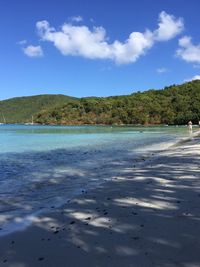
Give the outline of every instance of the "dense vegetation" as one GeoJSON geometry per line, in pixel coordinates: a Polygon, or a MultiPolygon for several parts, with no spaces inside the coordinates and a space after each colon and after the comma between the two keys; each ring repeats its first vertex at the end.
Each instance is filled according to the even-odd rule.
{"type": "Polygon", "coordinates": [[[160,90],[151,90],[144,92],[139,92],[124,96],[118,96],[102,98],[97,97],[83,98],[78,99],[60,95],[52,95],[18,98],[0,102],[0,109],[9,122],[20,122],[30,120],[31,115],[35,113],[35,122],[47,124],[67,124],[71,125],[88,124],[117,124],[115,125],[126,124],[186,124],[190,119],[196,124],[200,118],[200,80],[190,82],[179,85],[173,85],[160,90]]]}
{"type": "Polygon", "coordinates": [[[31,122],[33,115],[34,119],[34,121],[37,116],[38,112],[44,109],[53,108],[57,106],[58,105],[63,105],[67,103],[69,101],[71,101],[76,98],[74,98],[62,95],[36,95],[38,96],[24,97],[18,97],[2,101],[0,101],[0,122],[4,122],[4,117],[7,123],[18,123],[31,122]]]}

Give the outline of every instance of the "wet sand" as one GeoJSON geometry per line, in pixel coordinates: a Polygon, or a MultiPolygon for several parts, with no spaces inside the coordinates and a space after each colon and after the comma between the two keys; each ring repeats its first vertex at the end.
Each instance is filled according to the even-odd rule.
{"type": "Polygon", "coordinates": [[[83,191],[81,195],[66,203],[63,207],[46,214],[40,215],[31,226],[24,230],[16,232],[0,238],[0,266],[19,267],[34,267],[38,266],[59,267],[77,267],[81,266],[94,267],[153,267],[157,266],[168,267],[200,267],[200,261],[200,167],[200,137],[196,136],[193,140],[182,143],[175,147],[137,162],[127,162],[121,165],[122,170],[119,175],[113,175],[112,180],[89,192],[83,191]]]}

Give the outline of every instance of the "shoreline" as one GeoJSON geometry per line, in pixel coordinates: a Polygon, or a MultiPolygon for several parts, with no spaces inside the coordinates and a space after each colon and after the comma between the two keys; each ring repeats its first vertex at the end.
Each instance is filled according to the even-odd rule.
{"type": "MultiPolygon", "coordinates": [[[[186,124],[53,124],[35,123],[26,123],[18,122],[20,123],[14,122],[12,123],[0,123],[0,125],[7,126],[11,125],[26,126],[46,126],[71,127],[91,126],[92,127],[131,127],[142,127],[146,128],[151,127],[183,127],[187,128],[189,126],[186,124]]],[[[192,125],[195,129],[198,128],[199,128],[199,124],[194,124],[192,125]]]]}
{"type": "Polygon", "coordinates": [[[155,155],[145,162],[145,164],[126,165],[122,173],[113,177],[111,181],[105,183],[97,188],[84,192],[67,203],[54,211],[40,215],[31,226],[22,231],[15,232],[0,238],[0,262],[2,266],[15,266],[19,267],[46,266],[82,266],[119,266],[138,267],[143,266],[147,267],[164,266],[200,266],[200,258],[199,254],[200,240],[197,234],[200,230],[200,211],[199,207],[200,185],[198,178],[200,174],[199,165],[200,152],[199,151],[199,132],[189,140],[155,155]]]}
{"type": "MultiPolygon", "coordinates": [[[[121,167],[112,172],[112,160],[110,164],[108,171],[108,178],[99,179],[97,183],[91,187],[85,186],[87,187],[82,187],[76,190],[73,195],[66,198],[59,203],[52,203],[53,209],[49,206],[45,206],[40,209],[33,211],[33,212],[22,217],[16,214],[16,221],[9,221],[9,214],[7,220],[5,216],[5,222],[7,221],[4,227],[3,219],[1,220],[0,229],[0,238],[4,236],[12,234],[18,231],[22,231],[31,226],[36,221],[38,216],[44,215],[52,212],[56,209],[60,209],[67,202],[73,200],[73,198],[81,196],[83,191],[88,191],[95,190],[98,186],[102,186],[113,179],[113,178],[109,176],[113,176],[114,174],[123,172],[123,168],[128,167],[132,165],[135,167],[136,165],[142,167],[148,164],[148,162],[157,157],[162,153],[172,148],[182,142],[185,142],[191,139],[191,137],[184,137],[170,141],[166,141],[160,144],[162,149],[157,149],[157,145],[153,145],[150,150],[142,150],[126,153],[122,157],[118,158],[118,156],[113,162],[121,167]],[[120,166],[122,161],[123,163],[122,167],[120,166]]],[[[101,171],[98,171],[97,175],[102,175],[101,171]]]]}

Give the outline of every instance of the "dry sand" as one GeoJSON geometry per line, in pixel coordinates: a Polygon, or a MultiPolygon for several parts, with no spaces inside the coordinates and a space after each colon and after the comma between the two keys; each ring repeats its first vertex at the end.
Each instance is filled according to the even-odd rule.
{"type": "Polygon", "coordinates": [[[192,140],[153,156],[144,162],[130,163],[124,165],[122,175],[113,177],[111,181],[89,192],[83,192],[82,195],[72,200],[61,208],[50,213],[41,215],[33,224],[25,230],[16,232],[0,238],[0,266],[19,267],[35,267],[39,266],[58,267],[145,267],[175,267],[200,267],[200,261],[200,142],[200,138],[196,137],[192,140]]]}

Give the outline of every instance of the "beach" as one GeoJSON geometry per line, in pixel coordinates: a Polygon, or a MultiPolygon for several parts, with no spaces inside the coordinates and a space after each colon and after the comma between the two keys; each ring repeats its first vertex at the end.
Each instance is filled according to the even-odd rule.
{"type": "Polygon", "coordinates": [[[0,26],[2,30],[0,70],[1,77],[0,82],[0,267],[200,267],[200,38],[198,27],[200,4],[199,0],[183,1],[150,1],[146,0],[132,1],[51,0],[51,1],[0,0],[0,26]]]}
{"type": "Polygon", "coordinates": [[[37,266],[60,267],[70,266],[77,267],[81,266],[102,267],[109,266],[144,267],[154,266],[173,267],[177,266],[188,267],[195,267],[200,266],[200,240],[199,236],[200,228],[200,208],[199,204],[200,198],[200,170],[199,166],[200,154],[200,138],[198,135],[193,138],[163,151],[137,161],[119,162],[121,170],[120,175],[114,174],[110,181],[88,191],[83,190],[81,194],[68,201],[60,208],[52,207],[52,211],[38,216],[33,221],[32,225],[23,230],[0,237],[0,266],[19,267],[33,267],[37,266]]]}

